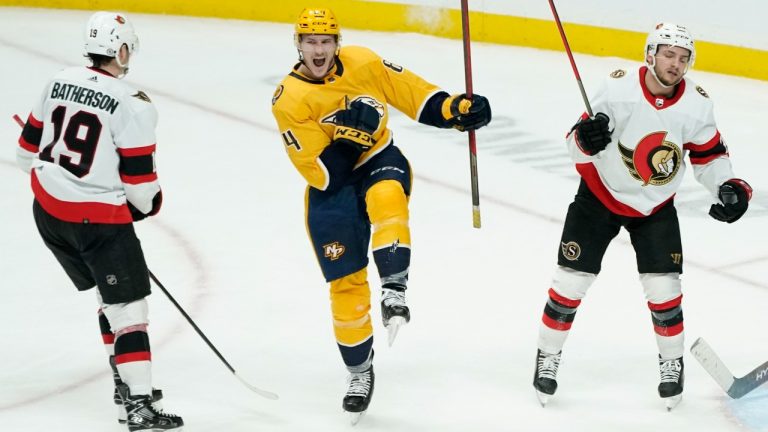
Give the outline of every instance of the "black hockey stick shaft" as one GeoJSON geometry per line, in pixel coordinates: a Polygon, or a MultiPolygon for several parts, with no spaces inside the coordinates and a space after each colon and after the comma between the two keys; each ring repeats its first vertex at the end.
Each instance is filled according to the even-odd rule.
{"type": "Polygon", "coordinates": [[[548,0],[564,46],[566,52],[570,61],[578,85],[584,102],[586,107],[587,114],[591,117],[593,117],[593,111],[588,99],[576,64],[569,44],[560,19],[554,4],[554,0],[548,0]]]}
{"type": "MultiPolygon", "coordinates": [[[[197,333],[222,362],[238,380],[251,390],[263,397],[274,400],[278,399],[278,395],[272,392],[267,391],[254,386],[239,376],[235,370],[202,331],[170,293],[151,271],[149,271],[150,277],[155,283],[164,293],[171,302],[194,329],[197,333]]],[[[18,115],[14,114],[13,118],[20,127],[24,128],[24,123],[18,115]]]]}
{"type": "Polygon", "coordinates": [[[266,398],[275,400],[278,399],[278,395],[274,393],[258,388],[245,381],[242,377],[239,376],[235,370],[208,338],[181,306],[153,273],[149,271],[150,278],[163,292],[166,296],[208,346],[216,355],[226,367],[231,372],[245,385],[250,389],[260,395],[266,398]]]}
{"type": "MultiPolygon", "coordinates": [[[[479,229],[481,225],[478,175],[477,160],[476,137],[474,130],[469,130],[468,135],[472,197],[473,219],[473,227],[479,229]]],[[[465,85],[467,98],[472,99],[473,92],[471,62],[470,36],[469,19],[468,0],[461,0],[462,32],[464,60],[465,76],[465,85]]]]}

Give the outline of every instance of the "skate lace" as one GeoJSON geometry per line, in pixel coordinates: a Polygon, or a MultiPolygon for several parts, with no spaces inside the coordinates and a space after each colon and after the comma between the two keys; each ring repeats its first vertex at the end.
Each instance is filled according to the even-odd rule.
{"type": "Polygon", "coordinates": [[[381,303],[386,307],[396,306],[400,306],[402,307],[406,306],[405,293],[404,291],[393,290],[387,288],[383,288],[382,291],[381,303]]]}
{"type": "Polygon", "coordinates": [[[152,399],[144,399],[141,404],[132,410],[129,411],[134,412],[139,412],[143,410],[147,410],[148,411],[155,416],[158,416],[173,419],[179,419],[180,416],[168,413],[161,409],[156,409],[151,400],[152,399]]]}
{"type": "Polygon", "coordinates": [[[661,379],[661,383],[670,382],[675,383],[679,381],[681,370],[681,365],[679,359],[672,359],[670,360],[662,361],[659,366],[660,368],[661,379]]]}
{"type": "Polygon", "coordinates": [[[359,373],[352,373],[350,378],[349,387],[347,392],[347,396],[359,396],[366,397],[370,391],[371,385],[372,380],[369,371],[359,373]]]}
{"type": "Polygon", "coordinates": [[[538,369],[539,377],[542,378],[556,379],[556,376],[561,358],[561,354],[551,354],[541,353],[538,359],[538,369]]]}

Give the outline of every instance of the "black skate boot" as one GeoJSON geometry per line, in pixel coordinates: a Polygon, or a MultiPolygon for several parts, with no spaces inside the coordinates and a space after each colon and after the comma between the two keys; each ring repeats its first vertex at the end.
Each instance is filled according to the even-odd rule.
{"type": "Polygon", "coordinates": [[[658,389],[660,397],[664,399],[669,412],[678,405],[682,398],[683,387],[684,383],[684,365],[682,357],[674,359],[664,360],[659,355],[660,382],[658,389]]]}
{"type": "Polygon", "coordinates": [[[382,320],[384,325],[388,331],[388,343],[391,347],[400,327],[410,321],[410,312],[405,299],[405,292],[406,288],[403,284],[389,283],[382,286],[381,303],[382,320]]]}
{"type": "MultiPolygon", "coordinates": [[[[118,423],[123,424],[127,423],[127,413],[122,400],[118,387],[124,384],[117,370],[114,356],[110,356],[109,359],[110,364],[113,374],[113,379],[115,384],[113,396],[113,401],[116,406],[117,404],[118,412],[118,423]]],[[[161,401],[163,397],[162,390],[153,388],[152,391],[152,405],[157,411],[162,411],[162,405],[161,401]]]]}
{"type": "Polygon", "coordinates": [[[181,431],[184,423],[181,417],[163,412],[154,408],[150,396],[146,395],[131,396],[127,385],[123,384],[117,387],[124,406],[127,412],[127,424],[129,432],[151,432],[174,431],[181,431]]]}
{"type": "Polygon", "coordinates": [[[545,408],[550,396],[554,395],[557,388],[557,384],[556,377],[561,358],[561,352],[554,354],[548,354],[541,351],[537,350],[536,362],[533,383],[534,388],[535,387],[540,404],[545,408]]]}
{"type": "Polygon", "coordinates": [[[353,425],[357,424],[360,419],[365,413],[371,400],[374,388],[375,377],[372,364],[367,370],[359,373],[351,373],[349,381],[349,386],[346,394],[343,399],[343,409],[350,414],[350,420],[353,425]]]}

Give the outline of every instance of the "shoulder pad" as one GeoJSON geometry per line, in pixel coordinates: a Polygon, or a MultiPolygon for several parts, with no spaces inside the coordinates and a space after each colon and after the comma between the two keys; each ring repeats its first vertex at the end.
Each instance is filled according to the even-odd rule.
{"type": "Polygon", "coordinates": [[[618,69],[612,72],[611,71],[610,77],[613,78],[621,78],[625,76],[626,76],[626,71],[622,69],[618,69]]]}

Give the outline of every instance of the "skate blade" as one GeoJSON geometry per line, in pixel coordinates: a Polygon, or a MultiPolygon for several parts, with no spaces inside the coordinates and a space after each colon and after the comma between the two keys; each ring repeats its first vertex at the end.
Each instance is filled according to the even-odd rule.
{"type": "Polygon", "coordinates": [[[548,402],[551,395],[536,390],[537,397],[542,408],[546,407],[546,405],[548,402]]]}
{"type": "Polygon", "coordinates": [[[350,421],[350,425],[354,426],[363,418],[366,412],[367,411],[363,411],[361,412],[348,412],[350,421]]]}
{"type": "Polygon", "coordinates": [[[397,335],[400,327],[406,324],[407,322],[404,317],[398,316],[394,316],[390,318],[386,327],[388,332],[388,344],[391,348],[397,335]]]}
{"type": "Polygon", "coordinates": [[[675,408],[681,401],[682,398],[682,394],[670,397],[664,399],[666,406],[668,412],[675,408]]]}

